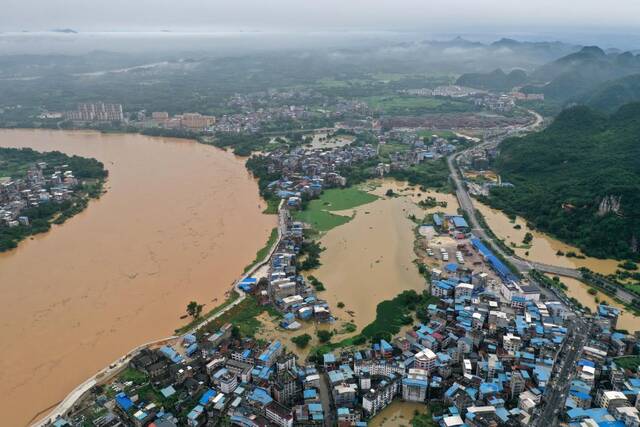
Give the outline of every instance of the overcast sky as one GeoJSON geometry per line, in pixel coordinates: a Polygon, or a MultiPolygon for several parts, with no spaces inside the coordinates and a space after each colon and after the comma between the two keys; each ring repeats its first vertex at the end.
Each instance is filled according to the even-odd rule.
{"type": "Polygon", "coordinates": [[[0,0],[0,31],[39,30],[58,28],[72,28],[84,31],[124,31],[170,29],[175,30],[254,30],[379,29],[434,32],[491,31],[498,32],[506,29],[528,31],[543,28],[565,29],[580,28],[633,30],[640,29],[640,0],[229,0],[0,0]]]}

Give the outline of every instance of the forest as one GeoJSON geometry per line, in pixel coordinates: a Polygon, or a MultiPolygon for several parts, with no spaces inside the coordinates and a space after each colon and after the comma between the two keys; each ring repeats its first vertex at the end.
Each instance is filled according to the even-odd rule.
{"type": "Polygon", "coordinates": [[[638,239],[640,235],[640,161],[640,144],[638,138],[640,131],[640,104],[626,104],[610,117],[580,105],[563,111],[549,127],[541,132],[506,140],[496,161],[496,168],[504,180],[513,183],[514,187],[493,188],[489,200],[491,205],[511,214],[517,214],[526,218],[532,226],[577,246],[587,255],[603,258],[608,257],[638,259],[638,239]]]}

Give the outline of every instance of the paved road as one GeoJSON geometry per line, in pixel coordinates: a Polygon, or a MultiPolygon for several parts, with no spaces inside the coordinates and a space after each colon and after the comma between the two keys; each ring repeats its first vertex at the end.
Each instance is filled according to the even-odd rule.
{"type": "Polygon", "coordinates": [[[324,427],[332,427],[337,424],[334,415],[334,409],[333,398],[331,392],[331,386],[329,378],[326,372],[320,372],[320,385],[319,389],[321,401],[324,413],[324,427]]]}
{"type": "Polygon", "coordinates": [[[571,325],[569,336],[563,345],[559,353],[559,356],[555,363],[551,381],[545,390],[542,411],[536,414],[532,423],[533,427],[554,427],[558,424],[559,418],[559,414],[563,412],[566,399],[574,376],[576,372],[576,363],[580,356],[590,334],[591,324],[583,318],[576,317],[571,325]]]}

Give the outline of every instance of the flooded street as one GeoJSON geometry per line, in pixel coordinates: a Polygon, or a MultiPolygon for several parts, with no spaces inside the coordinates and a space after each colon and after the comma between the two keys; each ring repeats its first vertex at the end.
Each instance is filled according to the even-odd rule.
{"type": "Polygon", "coordinates": [[[517,216],[515,222],[511,222],[509,218],[502,212],[474,200],[475,207],[481,212],[490,228],[500,239],[505,239],[505,243],[511,247],[511,242],[516,244],[514,250],[520,257],[542,263],[564,267],[576,268],[585,267],[602,274],[610,274],[615,272],[619,261],[611,259],[602,259],[587,257],[585,259],[571,258],[557,254],[558,250],[565,253],[572,252],[581,254],[579,249],[562,242],[544,233],[533,230],[529,230],[526,226],[526,220],[517,216]],[[530,247],[522,247],[524,236],[528,231],[534,236],[530,247]],[[521,229],[514,229],[518,224],[521,229]]]}
{"type": "Polygon", "coordinates": [[[186,321],[180,319],[188,302],[194,300],[206,304],[205,311],[220,303],[233,281],[263,245],[276,222],[276,217],[261,214],[265,204],[259,199],[257,186],[244,167],[243,161],[226,152],[191,141],[128,134],[19,130],[1,130],[0,147],[30,147],[39,151],[55,150],[101,160],[110,174],[106,185],[107,193],[99,200],[91,201],[87,209],[61,226],[54,226],[50,232],[22,242],[17,249],[0,255],[0,337],[5,344],[0,361],[0,392],[4,397],[0,405],[5,417],[4,425],[26,425],[34,416],[55,404],[81,382],[135,346],[170,334],[186,321]]]}

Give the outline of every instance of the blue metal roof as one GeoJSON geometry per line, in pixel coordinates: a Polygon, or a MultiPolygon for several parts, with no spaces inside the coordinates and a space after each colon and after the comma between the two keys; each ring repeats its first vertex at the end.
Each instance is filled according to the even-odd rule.
{"type": "Polygon", "coordinates": [[[133,402],[131,400],[125,393],[121,392],[116,395],[116,403],[120,408],[126,412],[127,411],[133,406],[133,402]]]}
{"type": "Polygon", "coordinates": [[[214,396],[215,398],[216,392],[212,389],[208,389],[210,390],[205,391],[201,397],[199,401],[200,406],[201,405],[206,405],[214,396]]]}
{"type": "Polygon", "coordinates": [[[468,224],[464,218],[465,217],[459,216],[453,216],[451,219],[453,223],[456,228],[469,228],[468,224]]]}

